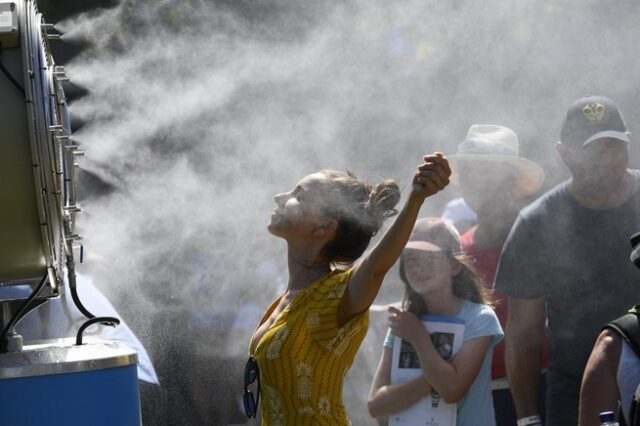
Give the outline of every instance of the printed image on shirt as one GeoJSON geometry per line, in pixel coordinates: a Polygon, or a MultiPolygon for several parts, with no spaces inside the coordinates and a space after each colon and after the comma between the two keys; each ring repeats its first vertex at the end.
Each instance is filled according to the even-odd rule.
{"type": "Polygon", "coordinates": [[[402,340],[400,355],[398,363],[398,368],[412,368],[410,369],[420,368],[420,364],[418,356],[413,346],[408,342],[402,340]]]}
{"type": "Polygon", "coordinates": [[[433,332],[430,336],[435,347],[439,354],[446,360],[450,359],[452,357],[453,343],[455,334],[449,333],[433,332]]]}

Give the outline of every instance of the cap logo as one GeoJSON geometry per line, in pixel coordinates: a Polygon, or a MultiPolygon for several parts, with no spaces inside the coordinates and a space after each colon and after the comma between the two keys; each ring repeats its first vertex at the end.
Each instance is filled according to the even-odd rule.
{"type": "Polygon", "coordinates": [[[605,111],[605,106],[601,103],[587,103],[582,109],[583,114],[585,115],[590,122],[599,121],[603,118],[605,111]]]}

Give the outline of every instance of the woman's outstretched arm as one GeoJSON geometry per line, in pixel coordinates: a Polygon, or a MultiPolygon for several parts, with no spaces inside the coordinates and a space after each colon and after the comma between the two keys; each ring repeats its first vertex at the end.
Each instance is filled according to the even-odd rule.
{"type": "Polygon", "coordinates": [[[441,152],[424,157],[424,161],[417,169],[412,181],[412,189],[409,197],[400,211],[395,221],[374,248],[354,267],[354,271],[341,302],[338,321],[341,326],[350,319],[370,307],[377,295],[385,275],[399,257],[411,233],[421,207],[426,197],[434,195],[448,185],[451,172],[448,162],[441,152]]]}

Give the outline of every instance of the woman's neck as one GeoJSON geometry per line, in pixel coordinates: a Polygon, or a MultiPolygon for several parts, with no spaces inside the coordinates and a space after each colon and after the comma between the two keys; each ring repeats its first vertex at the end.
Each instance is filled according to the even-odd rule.
{"type": "Polygon", "coordinates": [[[289,281],[287,284],[287,293],[295,293],[306,288],[315,281],[331,272],[331,264],[322,254],[322,250],[326,242],[321,241],[295,240],[287,240],[287,265],[289,269],[289,281]]]}
{"type": "Polygon", "coordinates": [[[293,251],[289,249],[288,264],[289,278],[287,292],[297,292],[307,287],[318,279],[328,274],[331,270],[330,262],[319,255],[319,251],[303,251],[305,250],[293,251]]]}

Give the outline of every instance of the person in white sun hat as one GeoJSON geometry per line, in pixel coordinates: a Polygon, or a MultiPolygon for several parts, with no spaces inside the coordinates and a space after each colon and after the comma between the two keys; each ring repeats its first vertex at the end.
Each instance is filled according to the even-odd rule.
{"type": "Polygon", "coordinates": [[[505,243],[495,280],[495,288],[509,296],[509,307],[506,338],[506,358],[509,381],[521,426],[542,424],[537,394],[542,338],[546,334],[548,339],[550,364],[546,375],[545,426],[577,425],[579,394],[583,372],[601,326],[625,313],[630,302],[640,300],[640,271],[628,262],[628,237],[637,230],[640,220],[640,173],[629,168],[629,145],[632,141],[619,109],[611,99],[603,96],[585,96],[575,101],[567,110],[556,148],[571,175],[569,179],[550,190],[520,212],[505,243]]]}
{"type": "MultiPolygon", "coordinates": [[[[465,253],[473,262],[474,267],[479,273],[487,287],[492,288],[496,270],[503,245],[520,209],[538,193],[544,181],[544,173],[539,165],[520,156],[518,136],[511,128],[493,124],[475,124],[470,127],[465,139],[458,146],[456,155],[451,156],[452,172],[452,181],[466,203],[476,215],[478,223],[462,235],[461,244],[465,253]]],[[[492,378],[492,393],[498,426],[515,424],[517,418],[507,379],[504,353],[506,345],[502,342],[495,347],[491,372],[492,378]]],[[[507,297],[501,293],[494,293],[496,313],[503,328],[507,325],[507,297]]],[[[548,357],[544,356],[543,367],[546,367],[548,357]]]]}

